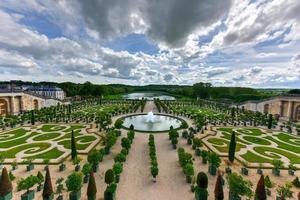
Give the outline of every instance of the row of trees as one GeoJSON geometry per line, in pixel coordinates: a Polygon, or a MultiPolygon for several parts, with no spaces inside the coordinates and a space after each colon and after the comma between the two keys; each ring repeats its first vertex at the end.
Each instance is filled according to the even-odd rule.
{"type": "Polygon", "coordinates": [[[153,178],[153,181],[156,182],[156,176],[157,176],[159,171],[158,166],[157,158],[156,153],[156,149],[155,145],[154,136],[155,135],[151,134],[149,136],[148,146],[149,144],[149,154],[151,162],[150,161],[151,165],[151,174],[153,178]]]}

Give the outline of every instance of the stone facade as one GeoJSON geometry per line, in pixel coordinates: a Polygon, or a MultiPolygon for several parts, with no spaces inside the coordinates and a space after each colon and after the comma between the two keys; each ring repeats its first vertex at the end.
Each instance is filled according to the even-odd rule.
{"type": "Polygon", "coordinates": [[[244,102],[243,104],[239,105],[240,108],[243,107],[247,110],[257,111],[263,113],[268,114],[272,114],[284,120],[289,120],[300,121],[300,96],[292,95],[288,96],[279,96],[265,100],[261,101],[252,101],[244,102]]]}
{"type": "Polygon", "coordinates": [[[56,105],[60,104],[64,104],[66,103],[55,99],[48,99],[37,96],[22,92],[7,92],[5,93],[0,93],[0,114],[1,116],[6,115],[14,115],[24,112],[22,111],[27,111],[35,109],[40,109],[44,107],[56,106],[56,105]]]}

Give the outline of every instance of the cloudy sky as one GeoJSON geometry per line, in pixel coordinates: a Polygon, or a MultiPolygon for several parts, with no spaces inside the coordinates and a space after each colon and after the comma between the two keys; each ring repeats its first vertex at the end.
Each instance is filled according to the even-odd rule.
{"type": "Polygon", "coordinates": [[[143,85],[148,84],[192,84],[198,82],[210,82],[216,85],[262,87],[300,87],[300,0],[139,0],[0,0],[0,80],[56,81],[60,82],[65,81],[81,82],[90,81],[94,83],[118,83],[143,85]]]}

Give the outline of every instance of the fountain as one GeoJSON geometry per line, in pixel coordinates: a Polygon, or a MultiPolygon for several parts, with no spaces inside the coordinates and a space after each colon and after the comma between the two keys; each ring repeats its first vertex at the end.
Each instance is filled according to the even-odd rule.
{"type": "Polygon", "coordinates": [[[156,117],[151,110],[149,113],[148,111],[148,114],[146,116],[146,122],[149,123],[154,123],[156,121],[156,117]]]}
{"type": "Polygon", "coordinates": [[[168,132],[171,126],[175,129],[180,128],[181,125],[183,120],[170,116],[159,114],[155,114],[151,111],[146,114],[140,114],[128,116],[123,118],[123,126],[127,128],[130,128],[131,124],[134,126],[134,130],[142,132],[168,132]]]}

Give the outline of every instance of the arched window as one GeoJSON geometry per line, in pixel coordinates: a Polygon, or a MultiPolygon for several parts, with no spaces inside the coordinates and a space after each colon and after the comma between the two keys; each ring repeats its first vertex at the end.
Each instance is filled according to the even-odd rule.
{"type": "Polygon", "coordinates": [[[298,105],[296,109],[296,120],[299,121],[300,121],[300,105],[298,105]]]}
{"type": "Polygon", "coordinates": [[[265,104],[264,107],[264,114],[268,114],[269,112],[269,104],[265,104]]]}
{"type": "Polygon", "coordinates": [[[34,109],[39,109],[39,105],[38,100],[35,99],[33,102],[34,106],[34,109]]]}
{"type": "Polygon", "coordinates": [[[7,115],[8,113],[8,108],[7,103],[4,99],[0,99],[0,115],[7,115]]]}

